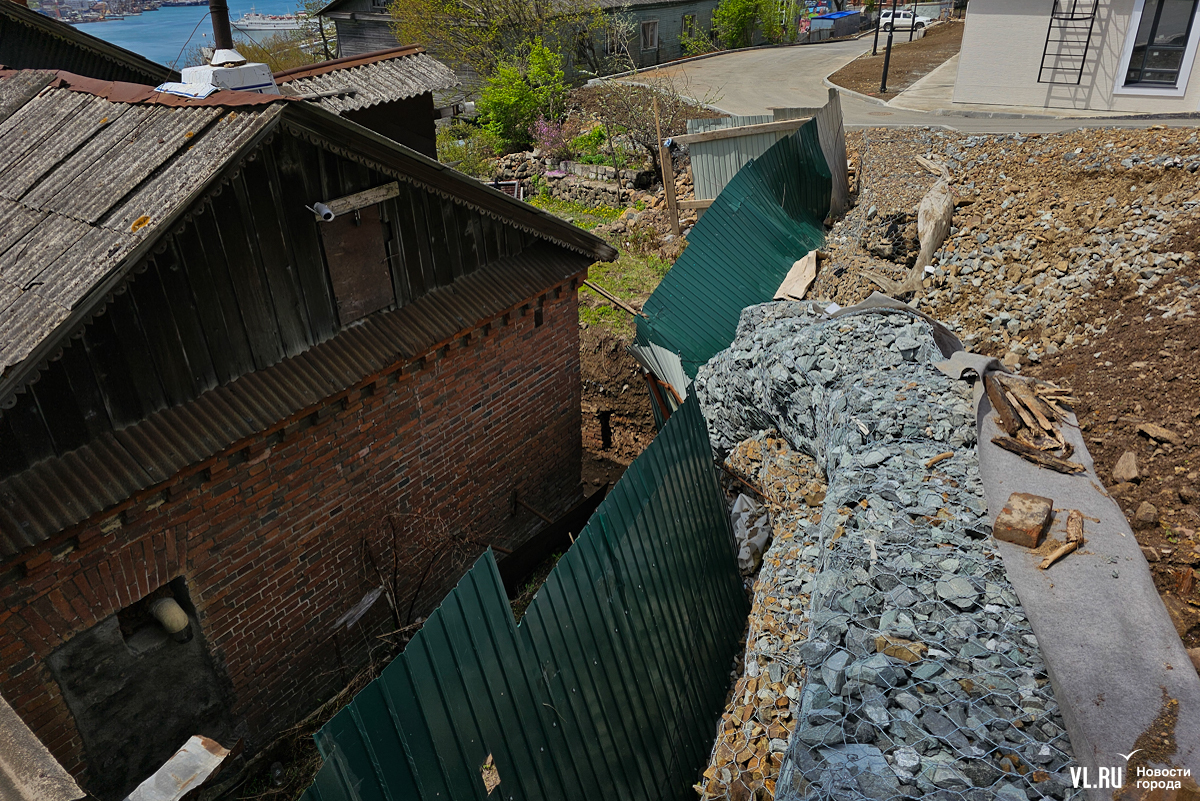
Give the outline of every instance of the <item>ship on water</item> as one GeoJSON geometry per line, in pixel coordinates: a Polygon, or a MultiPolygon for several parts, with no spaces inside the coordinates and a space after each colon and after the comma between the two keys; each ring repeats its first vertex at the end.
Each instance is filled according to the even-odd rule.
{"type": "Polygon", "coordinates": [[[257,12],[252,9],[252,11],[231,22],[234,31],[250,33],[280,33],[299,30],[304,17],[304,14],[265,15],[257,12]]]}

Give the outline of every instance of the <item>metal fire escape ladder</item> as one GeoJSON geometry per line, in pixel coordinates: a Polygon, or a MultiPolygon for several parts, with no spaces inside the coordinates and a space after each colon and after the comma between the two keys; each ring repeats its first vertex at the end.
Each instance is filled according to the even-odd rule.
{"type": "Polygon", "coordinates": [[[1088,54],[1098,6],[1098,0],[1054,0],[1038,77],[1038,83],[1080,85],[1088,54]]]}

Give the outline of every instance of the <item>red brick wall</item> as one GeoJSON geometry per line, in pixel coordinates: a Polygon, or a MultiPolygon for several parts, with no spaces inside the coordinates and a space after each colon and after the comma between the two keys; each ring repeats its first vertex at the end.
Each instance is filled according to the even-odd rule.
{"type": "MultiPolygon", "coordinates": [[[[514,547],[538,526],[526,510],[510,515],[510,491],[550,514],[578,500],[581,452],[577,296],[570,283],[420,359],[400,365],[371,384],[353,389],[299,422],[263,438],[122,512],[85,523],[67,539],[0,577],[0,691],[67,769],[86,781],[84,746],[44,659],[61,644],[176,577],[185,577],[213,658],[232,683],[235,717],[253,749],[326,699],[342,684],[338,656],[352,668],[365,659],[365,643],[394,624],[382,597],[354,631],[332,643],[334,622],[380,582],[363,550],[365,539],[376,562],[391,570],[391,536],[382,519],[392,513],[403,545],[416,525],[441,525],[478,541],[514,547]],[[543,301],[544,324],[536,327],[534,309],[543,301]]],[[[428,580],[418,610],[425,615],[483,548],[474,545],[463,561],[441,560],[428,580]]]]}

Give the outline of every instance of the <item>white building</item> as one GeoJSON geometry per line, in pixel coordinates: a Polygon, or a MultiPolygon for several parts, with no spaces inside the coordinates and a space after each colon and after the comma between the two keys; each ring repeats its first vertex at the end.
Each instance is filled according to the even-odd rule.
{"type": "Polygon", "coordinates": [[[1200,0],[973,0],[969,6],[953,100],[958,103],[1160,113],[1200,111],[1200,76],[1196,75],[1195,59],[1200,27],[1195,21],[1200,0]]]}

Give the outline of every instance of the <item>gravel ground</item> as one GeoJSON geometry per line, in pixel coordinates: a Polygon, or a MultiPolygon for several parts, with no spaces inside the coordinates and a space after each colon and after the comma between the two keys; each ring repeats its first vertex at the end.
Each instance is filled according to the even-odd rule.
{"type": "Polygon", "coordinates": [[[1186,646],[1200,647],[1200,542],[1200,476],[1191,444],[1200,411],[1200,375],[1192,368],[1200,358],[1200,332],[1195,323],[1200,286],[1200,145],[1195,127],[1145,130],[1088,129],[1049,135],[967,135],[931,129],[850,131],[849,146],[863,172],[860,202],[831,230],[827,245],[830,256],[810,295],[849,305],[864,299],[876,286],[862,274],[867,269],[899,280],[915,255],[915,206],[936,179],[914,161],[917,155],[930,155],[947,163],[958,205],[953,229],[917,302],[920,309],[947,324],[972,350],[1002,358],[1010,367],[1069,386],[1081,400],[1075,409],[1101,476],[1126,513],[1150,562],[1159,589],[1186,646]],[[1138,476],[1130,482],[1114,475],[1117,462],[1128,453],[1136,459],[1138,476]],[[1146,423],[1171,432],[1169,440],[1145,434],[1146,423]]]}
{"type": "MultiPolygon", "coordinates": [[[[782,761],[774,757],[783,745],[767,731],[766,759],[726,744],[746,728],[737,703],[751,695],[747,679],[726,717],[701,794],[738,796],[728,786],[749,780],[742,797],[758,792],[789,799],[933,798],[978,801],[1072,797],[1069,744],[1034,636],[991,542],[980,480],[969,389],[932,368],[941,358],[927,323],[904,313],[864,314],[828,320],[805,304],[778,303],[746,309],[733,344],[699,371],[696,385],[717,454],[746,449],[745,439],[776,429],[792,448],[811,456],[829,481],[819,517],[810,516],[801,545],[792,534],[757,613],[772,599],[804,636],[768,643],[768,688],[758,685],[757,697],[781,707],[780,683],[794,730],[782,761]],[[759,770],[739,769],[744,756],[759,770]]],[[[800,488],[790,493],[792,509],[801,507],[800,488]]]]}

